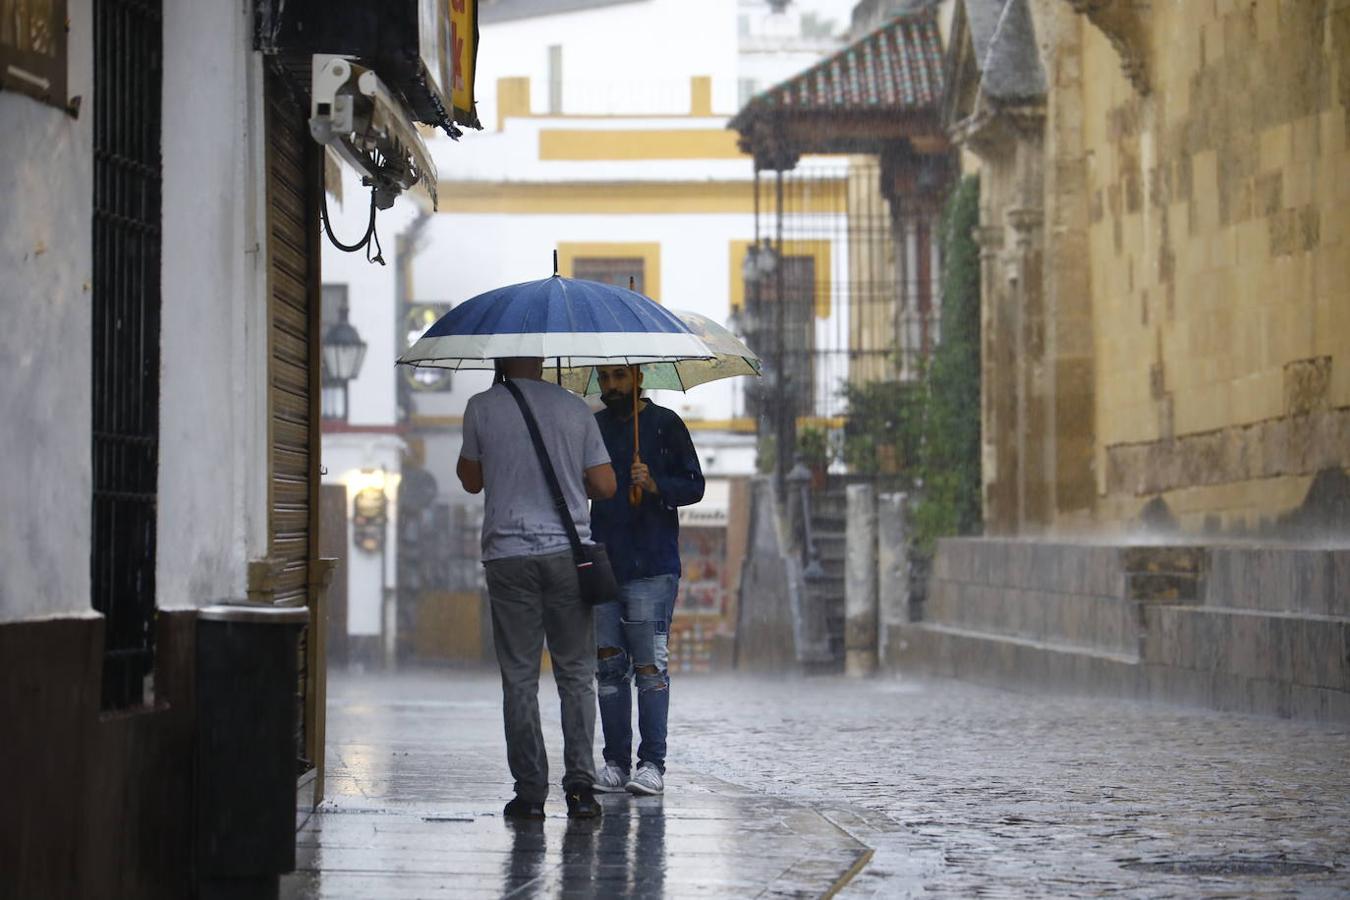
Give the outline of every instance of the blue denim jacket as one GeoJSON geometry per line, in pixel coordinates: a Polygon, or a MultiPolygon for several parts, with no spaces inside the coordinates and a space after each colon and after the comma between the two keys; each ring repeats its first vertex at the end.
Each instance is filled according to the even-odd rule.
{"type": "Polygon", "coordinates": [[[628,499],[633,452],[632,420],[625,421],[608,408],[595,415],[617,478],[617,490],[610,500],[592,502],[591,528],[594,539],[605,544],[619,583],[662,574],[680,575],[677,508],[696,503],[703,498],[705,483],[698,457],[687,428],[675,412],[648,402],[639,415],[640,456],[658,486],[659,495],[644,494],[642,504],[632,508],[628,499]]]}

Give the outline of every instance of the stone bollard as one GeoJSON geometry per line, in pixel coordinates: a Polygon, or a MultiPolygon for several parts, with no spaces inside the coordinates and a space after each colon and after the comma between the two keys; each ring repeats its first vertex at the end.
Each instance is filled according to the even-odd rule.
{"type": "Polygon", "coordinates": [[[851,678],[873,674],[877,665],[878,635],[876,529],[876,505],[874,488],[869,485],[851,485],[847,489],[844,646],[845,652],[845,674],[851,678]]]}
{"type": "Polygon", "coordinates": [[[903,493],[887,493],[879,496],[877,501],[878,661],[882,666],[892,664],[891,630],[911,622],[908,546],[909,528],[907,502],[907,495],[903,493]]]}

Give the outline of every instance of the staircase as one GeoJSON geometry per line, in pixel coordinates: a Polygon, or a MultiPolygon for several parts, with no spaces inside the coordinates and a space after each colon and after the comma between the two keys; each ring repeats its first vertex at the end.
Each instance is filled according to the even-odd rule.
{"type": "Polygon", "coordinates": [[[812,492],[810,496],[812,535],[816,556],[816,565],[807,565],[804,572],[806,603],[815,614],[806,616],[808,621],[823,622],[828,651],[805,663],[806,671],[813,674],[834,674],[842,671],[844,656],[845,561],[846,545],[846,494],[843,485],[812,492]]]}

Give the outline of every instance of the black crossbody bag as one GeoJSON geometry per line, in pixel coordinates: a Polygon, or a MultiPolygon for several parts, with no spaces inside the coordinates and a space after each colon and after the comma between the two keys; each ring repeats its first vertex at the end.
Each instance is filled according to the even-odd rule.
{"type": "Polygon", "coordinates": [[[619,588],[605,546],[599,543],[582,544],[560,484],[544,443],[536,420],[519,388],[508,379],[503,382],[514,398],[520,408],[554,502],[570,541],[579,581],[581,598],[591,606],[619,600],[619,588]]]}

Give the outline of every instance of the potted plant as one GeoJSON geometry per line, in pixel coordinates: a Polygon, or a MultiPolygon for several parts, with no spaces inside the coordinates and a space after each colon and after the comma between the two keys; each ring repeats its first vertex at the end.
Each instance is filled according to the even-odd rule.
{"type": "Polygon", "coordinates": [[[806,427],[799,432],[797,442],[797,452],[804,465],[808,467],[811,473],[811,485],[813,490],[821,490],[825,487],[827,471],[833,456],[828,434],[822,429],[814,427],[806,427]]]}

